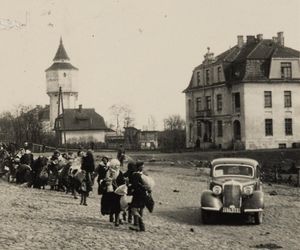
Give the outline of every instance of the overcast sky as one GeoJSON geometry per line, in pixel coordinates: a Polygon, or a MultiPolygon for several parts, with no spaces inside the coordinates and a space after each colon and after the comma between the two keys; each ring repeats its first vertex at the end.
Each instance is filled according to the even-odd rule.
{"type": "Polygon", "coordinates": [[[9,110],[19,104],[29,105],[48,104],[49,99],[46,93],[45,69],[49,67],[58,47],[60,35],[63,37],[64,45],[73,65],[79,69],[79,102],[85,107],[94,107],[106,120],[110,120],[109,107],[114,104],[125,103],[132,107],[136,120],[135,125],[140,128],[147,124],[148,116],[153,115],[162,129],[162,119],[171,114],[179,114],[185,118],[184,94],[182,92],[188,85],[193,68],[201,63],[208,45],[216,55],[235,45],[237,40],[237,35],[249,35],[264,34],[264,38],[270,38],[280,31],[284,32],[286,46],[300,50],[300,1],[294,0],[285,1],[273,0],[242,1],[238,0],[215,1],[211,0],[155,0],[94,0],[47,1],[43,0],[0,0],[0,70],[1,88],[0,111],[9,110]],[[29,14],[26,25],[26,10],[29,14]]]}

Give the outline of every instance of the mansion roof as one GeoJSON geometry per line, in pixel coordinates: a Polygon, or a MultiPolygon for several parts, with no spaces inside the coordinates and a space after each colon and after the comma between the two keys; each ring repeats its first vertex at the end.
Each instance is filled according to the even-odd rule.
{"type": "MultiPolygon", "coordinates": [[[[264,81],[269,80],[270,67],[272,59],[300,59],[300,52],[294,49],[290,48],[284,46],[283,41],[280,43],[278,39],[262,39],[262,37],[247,36],[247,42],[242,42],[215,57],[208,51],[202,64],[201,64],[194,69],[193,73],[197,71],[215,66],[222,66],[225,78],[225,83],[248,81],[264,81]]],[[[183,91],[185,92],[193,88],[193,74],[189,86],[183,91]]],[[[300,79],[293,79],[296,80],[300,80],[300,79]]]]}

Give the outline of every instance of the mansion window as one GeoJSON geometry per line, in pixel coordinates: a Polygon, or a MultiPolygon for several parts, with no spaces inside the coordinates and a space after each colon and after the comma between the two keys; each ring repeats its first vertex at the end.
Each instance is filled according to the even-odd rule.
{"type": "Polygon", "coordinates": [[[282,62],[281,65],[281,78],[286,79],[291,79],[292,77],[292,70],[291,63],[289,62],[282,62]]]}
{"type": "Polygon", "coordinates": [[[211,96],[206,96],[206,108],[207,110],[211,110],[211,96]]]}
{"type": "Polygon", "coordinates": [[[222,96],[223,95],[219,94],[215,97],[217,97],[217,111],[221,111],[222,109],[222,96]]]}
{"type": "Polygon", "coordinates": [[[285,134],[287,135],[291,135],[293,134],[292,127],[292,119],[288,118],[286,118],[285,121],[285,134]]]}
{"type": "Polygon", "coordinates": [[[221,121],[217,121],[217,135],[218,137],[222,137],[223,135],[223,122],[221,121]]]}
{"type": "Polygon", "coordinates": [[[200,86],[201,82],[201,76],[199,70],[196,74],[197,87],[198,86],[200,86]]]}
{"type": "Polygon", "coordinates": [[[273,134],[273,120],[271,119],[265,119],[265,135],[268,136],[272,136],[273,134]]]}
{"type": "Polygon", "coordinates": [[[240,94],[238,91],[237,93],[233,93],[232,96],[232,100],[233,112],[240,112],[240,94]]]}
{"type": "Polygon", "coordinates": [[[202,109],[201,104],[201,97],[197,97],[199,98],[196,98],[196,111],[200,111],[202,109]]]}
{"type": "Polygon", "coordinates": [[[271,108],[272,106],[272,92],[270,91],[264,91],[264,107],[267,108],[271,108]]]}
{"type": "Polygon", "coordinates": [[[219,66],[217,69],[217,76],[218,82],[221,82],[222,68],[219,66]]]}
{"type": "Polygon", "coordinates": [[[292,91],[284,91],[284,107],[292,107],[291,92],[292,91]]]}
{"type": "Polygon", "coordinates": [[[206,85],[209,85],[210,81],[210,71],[208,68],[206,71],[206,85]]]}

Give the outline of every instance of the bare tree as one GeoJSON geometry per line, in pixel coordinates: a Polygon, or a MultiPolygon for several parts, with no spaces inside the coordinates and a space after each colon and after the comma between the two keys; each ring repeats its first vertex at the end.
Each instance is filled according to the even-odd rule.
{"type": "Polygon", "coordinates": [[[163,150],[172,151],[174,152],[179,151],[185,147],[185,121],[179,116],[181,115],[172,115],[165,119],[164,120],[164,131],[161,132],[159,138],[159,147],[163,150]]]}
{"type": "Polygon", "coordinates": [[[152,115],[150,115],[148,119],[148,129],[151,130],[156,130],[157,126],[157,123],[155,117],[152,115]]]}
{"type": "Polygon", "coordinates": [[[6,140],[12,142],[16,143],[20,145],[25,141],[29,141],[35,143],[48,144],[49,141],[54,142],[54,136],[44,132],[43,129],[43,125],[39,118],[39,114],[40,108],[33,108],[26,106],[18,105],[13,113],[9,112],[5,112],[0,115],[0,130],[5,134],[6,140]]]}
{"type": "Polygon", "coordinates": [[[133,112],[129,106],[125,104],[114,104],[109,108],[110,112],[113,117],[117,134],[120,134],[122,130],[122,123],[124,128],[125,127],[134,126],[134,121],[133,112]]]}
{"type": "Polygon", "coordinates": [[[165,130],[181,130],[185,129],[185,122],[180,116],[180,115],[175,114],[177,115],[172,115],[165,119],[164,120],[164,126],[165,130]]]}

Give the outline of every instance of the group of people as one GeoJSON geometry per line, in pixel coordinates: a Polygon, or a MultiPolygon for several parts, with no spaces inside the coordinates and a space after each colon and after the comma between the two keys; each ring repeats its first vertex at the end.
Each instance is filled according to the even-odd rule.
{"type": "Polygon", "coordinates": [[[130,229],[138,231],[145,231],[145,225],[143,219],[143,211],[146,205],[147,197],[151,196],[151,185],[145,181],[143,171],[144,162],[138,161],[130,161],[127,166],[127,170],[122,172],[125,156],[125,152],[121,147],[117,154],[117,159],[110,159],[106,156],[102,157],[100,163],[96,166],[92,150],[79,150],[76,156],[73,154],[61,153],[56,149],[50,157],[39,156],[36,160],[29,149],[23,148],[14,158],[15,164],[18,164],[17,171],[17,183],[21,184],[26,182],[27,186],[41,188],[41,186],[49,185],[51,190],[71,192],[77,199],[77,193],[81,195],[80,204],[86,206],[89,195],[96,183],[98,184],[98,193],[101,197],[100,202],[100,211],[102,215],[108,215],[109,219],[116,227],[125,222],[130,223],[130,229]]]}
{"type": "Polygon", "coordinates": [[[102,195],[101,200],[101,213],[104,215],[109,215],[109,221],[114,223],[115,226],[118,226],[127,220],[128,223],[134,223],[130,227],[130,229],[138,231],[145,231],[145,225],[143,219],[143,211],[146,205],[146,198],[151,192],[151,187],[142,180],[144,163],[140,161],[134,162],[129,162],[127,166],[127,171],[123,173],[120,169],[121,165],[120,161],[116,159],[108,160],[108,157],[103,157],[100,164],[95,170],[95,176],[98,176],[97,180],[98,184],[98,194],[102,195]],[[129,202],[125,199],[130,195],[133,199],[129,202]],[[128,210],[127,217],[124,210],[128,210]],[[121,211],[123,216],[121,217],[121,211]]]}

